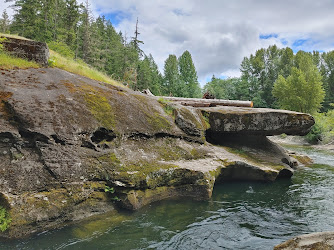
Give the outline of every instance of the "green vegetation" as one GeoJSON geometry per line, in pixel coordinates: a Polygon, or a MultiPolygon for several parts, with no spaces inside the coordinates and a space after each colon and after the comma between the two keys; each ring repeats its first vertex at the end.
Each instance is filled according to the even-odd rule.
{"type": "Polygon", "coordinates": [[[78,60],[75,60],[62,56],[58,53],[51,50],[50,53],[50,61],[52,62],[50,66],[56,67],[67,71],[76,74],[84,76],[91,79],[107,83],[118,86],[123,86],[123,85],[112,79],[108,76],[91,67],[82,61],[78,60]]]}
{"type": "Polygon", "coordinates": [[[9,55],[5,53],[1,53],[0,51],[0,69],[13,69],[18,68],[22,69],[33,68],[38,68],[40,67],[37,63],[14,57],[9,55]]]}
{"type": "Polygon", "coordinates": [[[172,106],[171,106],[169,101],[165,99],[161,98],[159,98],[158,101],[162,106],[166,114],[171,115],[169,116],[173,116],[175,108],[172,106]]]}
{"type": "Polygon", "coordinates": [[[285,79],[281,74],[276,81],[273,88],[273,94],[277,99],[280,106],[285,109],[297,111],[307,113],[314,113],[319,110],[324,99],[325,94],[324,90],[322,86],[322,78],[320,73],[312,61],[312,55],[308,54],[309,53],[299,51],[296,56],[295,60],[298,67],[291,67],[291,74],[285,79]]]}
{"type": "Polygon", "coordinates": [[[4,207],[0,206],[0,231],[3,232],[9,228],[11,221],[11,220],[10,216],[8,212],[4,207]]]}
{"type": "Polygon", "coordinates": [[[188,97],[201,97],[201,90],[198,83],[197,74],[195,67],[192,60],[191,54],[187,50],[178,58],[174,55],[170,55],[165,62],[164,69],[164,77],[163,84],[161,90],[164,95],[173,96],[188,97]]]}
{"type": "Polygon", "coordinates": [[[94,93],[86,93],[84,97],[87,104],[92,114],[103,126],[104,127],[108,129],[114,129],[116,123],[113,110],[112,107],[106,97],[96,92],[94,93]]]}
{"type": "MultiPolygon", "coordinates": [[[[105,191],[107,193],[114,194],[115,192],[114,188],[113,187],[105,186],[104,192],[105,191]]],[[[112,199],[112,200],[116,201],[120,201],[120,200],[117,196],[113,196],[112,199]]]]}
{"type": "Polygon", "coordinates": [[[314,115],[314,116],[316,123],[312,128],[312,129],[308,135],[306,136],[307,140],[311,143],[319,143],[321,142],[325,144],[334,142],[334,110],[329,110],[328,112],[324,113],[318,113],[314,115]]]}

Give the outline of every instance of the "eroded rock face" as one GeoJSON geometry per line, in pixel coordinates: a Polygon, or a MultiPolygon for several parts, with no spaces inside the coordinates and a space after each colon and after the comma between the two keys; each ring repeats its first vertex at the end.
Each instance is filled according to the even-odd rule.
{"type": "Polygon", "coordinates": [[[234,133],[252,135],[263,135],[267,136],[272,135],[278,135],[284,133],[288,135],[306,135],[314,124],[314,118],[307,114],[290,111],[259,108],[248,108],[226,107],[216,107],[214,108],[203,108],[201,109],[205,116],[208,118],[210,126],[210,132],[214,134],[218,133],[227,134],[232,134],[234,133]]]}
{"type": "Polygon", "coordinates": [[[48,67],[49,51],[47,44],[43,42],[37,42],[32,40],[24,39],[19,39],[8,37],[6,37],[6,39],[3,43],[5,50],[17,57],[18,57],[32,61],[32,60],[45,67],[48,67]]]}
{"type": "Polygon", "coordinates": [[[323,232],[321,233],[315,233],[303,235],[294,238],[278,245],[274,247],[274,250],[304,250],[308,249],[317,250],[329,250],[334,249],[334,232],[323,232]]]}
{"type": "Polygon", "coordinates": [[[293,172],[293,162],[285,151],[267,140],[265,136],[249,137],[232,135],[226,136],[218,133],[216,137],[208,133],[209,123],[201,110],[174,104],[161,104],[155,99],[127,89],[98,82],[57,69],[30,69],[24,70],[0,71],[0,206],[6,208],[11,217],[10,227],[4,232],[0,236],[13,238],[60,226],[64,223],[113,210],[116,205],[133,210],[155,201],[167,198],[184,197],[200,200],[210,199],[215,182],[239,180],[273,181],[278,178],[291,176],[293,172]]]}

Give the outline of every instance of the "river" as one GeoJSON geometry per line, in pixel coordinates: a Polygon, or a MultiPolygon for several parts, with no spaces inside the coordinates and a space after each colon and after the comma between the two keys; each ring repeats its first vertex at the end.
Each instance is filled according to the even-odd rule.
{"type": "Polygon", "coordinates": [[[294,236],[301,234],[322,231],[334,231],[334,154],[305,147],[294,146],[292,150],[308,155],[314,160],[315,164],[308,167],[303,167],[296,171],[291,180],[280,180],[272,183],[239,182],[219,184],[215,186],[212,198],[208,201],[199,202],[184,200],[168,200],[155,203],[145,207],[135,212],[121,212],[116,215],[112,214],[106,215],[78,224],[51,231],[44,232],[25,240],[4,243],[0,243],[0,249],[183,249],[271,249],[276,245],[294,236]]]}

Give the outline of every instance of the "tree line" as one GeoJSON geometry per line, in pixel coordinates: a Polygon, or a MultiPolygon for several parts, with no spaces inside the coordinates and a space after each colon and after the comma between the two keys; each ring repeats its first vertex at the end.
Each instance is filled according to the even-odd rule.
{"type": "Polygon", "coordinates": [[[177,59],[175,55],[170,55],[165,63],[164,76],[160,73],[152,55],[147,55],[139,47],[144,42],[139,40],[138,19],[134,31],[134,35],[130,37],[126,34],[116,31],[112,23],[103,16],[93,17],[88,1],[81,5],[76,0],[5,0],[11,3],[15,13],[11,21],[5,10],[0,19],[0,32],[16,34],[38,41],[47,42],[51,49],[63,55],[77,60],[81,60],[135,90],[141,90],[149,88],[154,95],[168,95],[190,97],[199,97],[201,93],[194,64],[190,53],[186,51],[177,59]]]}
{"type": "Polygon", "coordinates": [[[255,107],[282,108],[303,112],[313,113],[317,111],[326,111],[333,108],[332,104],[334,101],[334,51],[320,53],[319,51],[310,52],[298,51],[295,55],[291,48],[279,48],[275,45],[257,50],[256,53],[244,58],[240,66],[241,77],[237,78],[224,79],[220,79],[213,76],[210,82],[205,85],[204,90],[210,92],[218,98],[246,100],[253,100],[255,107]]]}
{"type": "Polygon", "coordinates": [[[317,52],[312,53],[300,51],[296,54],[289,48],[279,48],[275,45],[257,50],[255,54],[244,58],[240,66],[241,78],[221,79],[214,77],[206,84],[202,91],[199,85],[196,69],[189,51],[185,51],[181,56],[169,55],[165,62],[162,76],[152,55],[146,55],[139,46],[144,42],[139,40],[140,32],[138,25],[138,19],[134,29],[133,36],[129,37],[121,32],[117,32],[110,21],[103,16],[93,18],[88,1],[81,5],[75,0],[5,0],[12,3],[12,7],[15,12],[11,21],[5,10],[0,19],[0,32],[17,34],[35,40],[47,42],[50,48],[68,57],[83,61],[135,90],[141,90],[149,88],[153,94],[189,97],[200,97],[203,92],[208,92],[218,98],[244,100],[252,100],[256,107],[283,108],[306,112],[313,112],[320,109],[324,111],[332,108],[331,103],[334,99],[334,51],[321,53],[317,52]]]}

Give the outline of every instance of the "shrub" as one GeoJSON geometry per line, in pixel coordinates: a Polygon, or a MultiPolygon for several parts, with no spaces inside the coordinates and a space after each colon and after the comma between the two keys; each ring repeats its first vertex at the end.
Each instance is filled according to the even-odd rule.
{"type": "Polygon", "coordinates": [[[307,140],[311,143],[318,143],[320,142],[326,144],[334,141],[334,110],[330,110],[326,113],[318,113],[314,115],[315,121],[316,122],[309,133],[306,137],[307,140]]]}
{"type": "Polygon", "coordinates": [[[0,206],[0,231],[3,232],[8,229],[11,221],[11,219],[7,211],[4,207],[0,206]]]}
{"type": "Polygon", "coordinates": [[[57,52],[61,55],[66,57],[69,58],[73,59],[75,55],[73,51],[69,48],[69,46],[62,42],[58,41],[53,41],[49,43],[48,44],[49,48],[57,52]]]}

